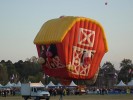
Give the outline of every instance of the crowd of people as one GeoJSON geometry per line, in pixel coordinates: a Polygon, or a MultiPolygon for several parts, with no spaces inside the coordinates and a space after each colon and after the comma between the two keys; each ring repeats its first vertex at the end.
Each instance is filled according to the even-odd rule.
{"type": "Polygon", "coordinates": [[[102,94],[100,95],[109,94],[132,94],[133,92],[133,88],[130,88],[126,87],[128,88],[121,87],[119,88],[90,88],[86,90],[86,93],[89,94],[102,94]]]}
{"type": "Polygon", "coordinates": [[[5,96],[11,95],[15,96],[16,92],[16,90],[14,89],[0,89],[0,96],[7,97],[5,96]]]}
{"type": "Polygon", "coordinates": [[[90,94],[96,94],[101,95],[116,94],[133,94],[133,88],[127,88],[129,87],[125,88],[100,88],[94,87],[91,87],[83,89],[86,90],[84,92],[82,91],[78,88],[49,88],[50,95],[53,96],[59,95],[62,94],[63,96],[70,95],[75,95],[90,94]]]}
{"type": "Polygon", "coordinates": [[[51,96],[54,96],[62,94],[63,96],[68,95],[70,95],[70,89],[69,88],[65,88],[59,87],[61,88],[49,88],[48,90],[51,96]]]}
{"type": "MultiPolygon", "coordinates": [[[[59,100],[62,100],[63,96],[75,95],[90,94],[104,95],[113,94],[133,94],[133,88],[101,88],[91,87],[83,89],[86,91],[82,92],[79,88],[71,88],[61,87],[59,88],[48,88],[48,90],[50,94],[50,96],[54,96],[58,95],[60,96],[59,100]]],[[[0,89],[0,96],[5,97],[7,97],[9,95],[15,96],[17,92],[17,90],[15,89],[0,89]]]]}

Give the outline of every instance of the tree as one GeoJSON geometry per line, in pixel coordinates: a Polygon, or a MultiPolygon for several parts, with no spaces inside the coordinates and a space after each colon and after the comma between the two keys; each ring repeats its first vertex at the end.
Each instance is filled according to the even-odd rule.
{"type": "Polygon", "coordinates": [[[4,64],[0,63],[0,83],[4,84],[5,85],[8,81],[8,75],[6,66],[4,64]]]}
{"type": "Polygon", "coordinates": [[[32,82],[37,82],[45,80],[43,78],[43,73],[41,72],[38,73],[33,76],[32,74],[32,76],[30,75],[28,76],[28,80],[32,82]]]}
{"type": "Polygon", "coordinates": [[[5,63],[5,64],[7,68],[8,75],[8,79],[12,82],[14,82],[15,77],[16,73],[15,67],[13,63],[9,60],[6,62],[5,63]]]}
{"type": "Polygon", "coordinates": [[[30,61],[36,63],[37,62],[37,58],[34,56],[33,55],[30,59],[30,61]]]}
{"type": "Polygon", "coordinates": [[[122,60],[120,64],[120,68],[121,68],[119,73],[118,76],[118,80],[120,81],[121,80],[127,83],[131,80],[132,76],[132,73],[131,73],[133,70],[133,65],[131,60],[129,59],[125,59],[123,60],[122,60]]]}
{"type": "Polygon", "coordinates": [[[101,68],[100,68],[98,76],[96,83],[98,86],[99,87],[103,86],[108,87],[112,87],[114,83],[115,85],[116,81],[116,74],[117,76],[116,72],[117,73],[116,69],[115,69],[113,64],[110,62],[106,62],[106,64],[105,62],[101,68]]]}
{"type": "Polygon", "coordinates": [[[15,66],[16,70],[19,74],[21,82],[28,82],[31,78],[31,82],[33,79],[34,82],[38,80],[39,79],[35,77],[39,77],[36,75],[40,73],[38,72],[42,72],[41,65],[37,64],[39,63],[29,61],[25,61],[25,62],[20,61],[16,63],[15,62],[15,66]]]}
{"type": "Polygon", "coordinates": [[[16,72],[18,79],[18,80],[22,82],[24,78],[23,77],[23,61],[21,60],[17,61],[19,62],[14,63],[15,69],[17,73],[16,72]]]}
{"type": "Polygon", "coordinates": [[[132,60],[128,59],[126,59],[122,60],[122,62],[120,64],[120,68],[122,68],[131,67],[132,63],[132,60]]]}

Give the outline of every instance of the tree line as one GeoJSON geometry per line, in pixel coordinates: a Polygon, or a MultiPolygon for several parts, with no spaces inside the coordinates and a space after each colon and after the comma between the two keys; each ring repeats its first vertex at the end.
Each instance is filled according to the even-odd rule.
{"type": "MultiPolygon", "coordinates": [[[[0,84],[4,85],[7,84],[8,81],[16,83],[19,81],[22,82],[29,82],[29,81],[33,82],[37,82],[41,81],[46,84],[50,81],[52,80],[55,84],[56,83],[59,81],[52,77],[44,76],[43,70],[41,65],[36,61],[35,57],[33,57],[32,60],[33,61],[29,60],[24,61],[20,60],[18,62],[12,63],[13,62],[9,60],[7,61],[1,60],[0,65],[0,84]]],[[[122,80],[127,83],[128,82],[133,78],[133,67],[132,60],[128,59],[123,59],[120,64],[120,70],[116,70],[114,65],[110,62],[106,62],[101,66],[100,67],[99,73],[95,84],[93,85],[101,86],[99,85],[109,86],[109,88],[112,84],[116,84],[121,80],[122,80]],[[103,83],[100,83],[101,82],[103,83]]],[[[75,81],[76,83],[85,84],[83,81],[75,81]]]]}
{"type": "Polygon", "coordinates": [[[100,68],[100,69],[97,80],[96,81],[96,85],[100,87],[103,86],[107,87],[111,87],[116,84],[118,84],[121,80],[126,84],[133,79],[133,67],[132,60],[128,59],[123,59],[121,62],[119,68],[120,66],[120,70],[116,70],[114,65],[110,62],[105,62],[100,68]]]}

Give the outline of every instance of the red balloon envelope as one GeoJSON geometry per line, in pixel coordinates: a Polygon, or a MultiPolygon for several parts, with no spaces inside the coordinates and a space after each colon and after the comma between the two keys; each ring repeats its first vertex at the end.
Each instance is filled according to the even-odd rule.
{"type": "Polygon", "coordinates": [[[41,57],[41,60],[44,71],[45,74],[51,76],[62,79],[66,79],[71,80],[75,79],[82,80],[89,80],[94,78],[99,69],[99,65],[104,55],[108,50],[107,42],[106,39],[104,31],[101,25],[96,21],[95,20],[83,17],[65,16],[64,17],[53,19],[50,20],[45,23],[44,24],[38,33],[34,40],[34,42],[36,45],[39,57],[41,57]]]}

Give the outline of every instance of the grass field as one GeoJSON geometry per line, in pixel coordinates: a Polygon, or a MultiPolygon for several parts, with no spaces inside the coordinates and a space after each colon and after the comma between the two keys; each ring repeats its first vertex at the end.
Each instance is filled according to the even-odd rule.
{"type": "MultiPolygon", "coordinates": [[[[75,95],[67,96],[63,96],[63,100],[133,100],[133,94],[120,94],[118,95],[75,95]]],[[[6,97],[0,97],[0,100],[25,100],[20,96],[8,96],[6,97]]],[[[59,100],[59,96],[55,96],[54,98],[53,96],[49,99],[52,100],[59,100]]]]}

